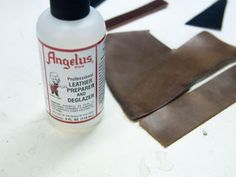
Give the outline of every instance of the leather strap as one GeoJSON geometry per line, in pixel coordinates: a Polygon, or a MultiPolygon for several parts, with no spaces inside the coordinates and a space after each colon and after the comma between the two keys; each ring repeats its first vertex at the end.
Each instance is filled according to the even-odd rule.
{"type": "Polygon", "coordinates": [[[170,145],[203,123],[210,119],[217,114],[232,104],[236,102],[236,65],[234,67],[226,71],[209,82],[193,91],[182,96],[161,109],[146,117],[140,120],[140,124],[145,130],[157,140],[165,147],[170,145]]]}
{"type": "MultiPolygon", "coordinates": [[[[162,9],[166,7],[168,3],[162,0],[155,0],[143,6],[131,11],[118,16],[114,17],[110,19],[106,20],[106,27],[108,31],[125,24],[129,22],[139,18],[141,17],[157,11],[162,9]]],[[[127,3],[129,3],[128,0],[127,3]]]]}

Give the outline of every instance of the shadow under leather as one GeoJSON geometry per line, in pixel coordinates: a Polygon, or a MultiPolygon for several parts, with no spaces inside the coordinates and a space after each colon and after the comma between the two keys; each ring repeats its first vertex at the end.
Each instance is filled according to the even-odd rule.
{"type": "Polygon", "coordinates": [[[1,132],[0,145],[0,174],[7,176],[25,176],[25,177],[32,176],[40,176],[48,173],[54,169],[60,167],[64,161],[72,156],[74,151],[78,152],[80,151],[80,147],[84,146],[84,141],[89,138],[93,131],[86,133],[76,134],[61,132],[55,128],[52,127],[46,117],[46,113],[42,113],[37,116],[39,120],[30,122],[29,123],[7,131],[1,132]]]}

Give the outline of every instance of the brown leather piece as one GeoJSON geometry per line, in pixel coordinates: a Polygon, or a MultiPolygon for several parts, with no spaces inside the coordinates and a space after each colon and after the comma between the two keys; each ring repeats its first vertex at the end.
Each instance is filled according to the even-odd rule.
{"type": "Polygon", "coordinates": [[[234,67],[226,71],[204,85],[189,93],[187,93],[159,110],[140,120],[140,124],[147,132],[157,140],[165,147],[170,145],[203,123],[210,119],[217,114],[232,104],[236,102],[236,65],[234,67]]]}
{"type": "Polygon", "coordinates": [[[207,32],[202,32],[183,45],[183,46],[176,50],[161,52],[155,51],[164,45],[155,45],[155,41],[151,46],[146,38],[146,37],[130,40],[124,36],[118,39],[115,34],[110,35],[107,40],[106,69],[107,70],[106,77],[109,86],[115,97],[116,97],[124,111],[131,120],[136,120],[149,114],[159,109],[189,90],[192,85],[215,71],[221,67],[235,60],[236,52],[235,47],[226,44],[207,32]],[[136,74],[139,69],[142,70],[137,74],[136,74]]]}
{"type": "Polygon", "coordinates": [[[143,6],[131,11],[118,16],[114,17],[110,19],[106,20],[106,27],[108,31],[120,26],[137,19],[144,16],[152,13],[162,9],[166,7],[168,3],[162,0],[155,0],[143,6]]]}
{"type": "Polygon", "coordinates": [[[134,32],[112,33],[107,35],[106,44],[106,80],[113,94],[118,101],[126,113],[126,108],[130,108],[130,102],[129,97],[132,93],[143,80],[141,79],[144,73],[149,72],[154,65],[156,65],[161,58],[163,56],[170,52],[170,49],[155,38],[147,31],[138,31],[134,32]]]}

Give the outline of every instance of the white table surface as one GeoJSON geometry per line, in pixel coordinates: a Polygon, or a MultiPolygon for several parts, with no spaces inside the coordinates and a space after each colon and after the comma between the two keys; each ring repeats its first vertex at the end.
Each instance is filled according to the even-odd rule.
{"type": "MultiPolygon", "coordinates": [[[[45,111],[40,66],[35,29],[35,24],[38,17],[43,10],[48,7],[48,0],[0,0],[0,20],[1,24],[0,31],[0,102],[0,177],[236,177],[236,104],[231,106],[169,147],[165,149],[137,124],[128,120],[107,87],[106,90],[104,120],[89,134],[67,134],[60,132],[49,124],[45,111]],[[208,136],[202,135],[204,131],[208,136]]],[[[215,0],[168,0],[169,5],[166,9],[116,29],[113,32],[150,29],[152,34],[171,48],[176,48],[204,29],[185,25],[187,21],[210,5],[215,0]]],[[[221,39],[236,46],[236,0],[228,0],[222,31],[208,30],[221,39]]],[[[132,9],[150,1],[147,0],[108,0],[97,8],[106,19],[132,9]]]]}

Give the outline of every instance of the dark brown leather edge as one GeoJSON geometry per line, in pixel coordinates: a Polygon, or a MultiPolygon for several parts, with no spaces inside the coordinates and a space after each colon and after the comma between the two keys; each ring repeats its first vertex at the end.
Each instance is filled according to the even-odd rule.
{"type": "Polygon", "coordinates": [[[143,6],[131,11],[118,16],[112,18],[105,21],[107,30],[109,31],[120,26],[125,24],[129,22],[139,18],[143,16],[147,15],[162,9],[166,7],[168,3],[162,0],[155,0],[143,6]]]}

